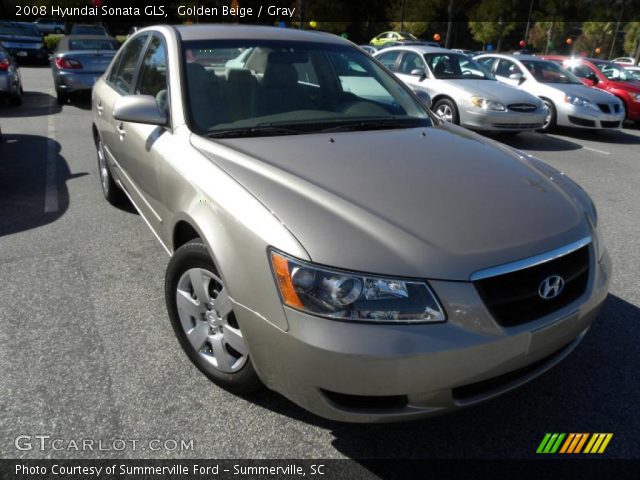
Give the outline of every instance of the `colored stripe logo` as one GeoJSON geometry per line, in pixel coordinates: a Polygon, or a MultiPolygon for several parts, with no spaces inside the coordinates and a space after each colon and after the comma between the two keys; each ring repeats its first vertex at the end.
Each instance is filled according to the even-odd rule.
{"type": "Polygon", "coordinates": [[[538,446],[536,453],[541,454],[603,454],[613,437],[613,433],[546,433],[538,446]]]}

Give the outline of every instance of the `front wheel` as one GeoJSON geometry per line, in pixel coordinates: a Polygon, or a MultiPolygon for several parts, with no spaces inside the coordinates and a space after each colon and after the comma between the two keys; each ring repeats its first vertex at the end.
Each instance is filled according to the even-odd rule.
{"type": "Polygon", "coordinates": [[[545,132],[549,132],[553,130],[556,126],[557,119],[557,115],[555,107],[553,103],[549,100],[544,99],[543,102],[547,108],[547,114],[544,121],[543,125],[540,131],[545,132]]]}
{"type": "Polygon", "coordinates": [[[249,357],[249,353],[243,334],[235,316],[232,303],[225,285],[216,269],[205,245],[200,239],[195,239],[180,247],[173,255],[167,268],[165,283],[165,299],[173,329],[183,349],[193,364],[213,382],[230,391],[237,393],[248,393],[258,390],[262,386],[249,357]]]}
{"type": "Polygon", "coordinates": [[[437,101],[432,109],[435,114],[441,119],[447,122],[450,122],[455,124],[459,124],[459,114],[458,109],[454,101],[448,98],[444,98],[437,101]]]}

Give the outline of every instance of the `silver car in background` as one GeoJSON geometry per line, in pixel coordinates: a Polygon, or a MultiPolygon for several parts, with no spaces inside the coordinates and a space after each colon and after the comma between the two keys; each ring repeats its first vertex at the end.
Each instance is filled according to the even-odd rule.
{"type": "MultiPolygon", "coordinates": [[[[92,127],[103,194],[113,204],[128,197],[170,256],[163,288],[170,321],[186,356],[210,379],[233,392],[250,392],[264,384],[318,415],[342,421],[369,422],[418,418],[481,402],[521,385],[559,363],[578,345],[595,319],[608,290],[612,265],[599,236],[597,212],[588,195],[562,173],[526,154],[434,117],[413,92],[352,43],[334,35],[290,29],[229,25],[153,26],[132,34],[92,92],[92,127]],[[246,61],[227,67],[227,62],[250,48],[246,61]]],[[[152,331],[139,340],[155,345],[152,331]]]]}
{"type": "Polygon", "coordinates": [[[105,71],[111,62],[118,48],[118,44],[115,38],[102,36],[88,35],[69,35],[61,39],[50,61],[58,104],[65,104],[71,94],[82,91],[90,91],[96,81],[105,71]]]}
{"type": "Polygon", "coordinates": [[[466,55],[441,48],[415,46],[389,48],[374,54],[375,58],[395,73],[398,77],[415,91],[425,90],[432,99],[432,109],[436,115],[445,120],[475,130],[516,133],[535,130],[542,127],[546,114],[546,108],[538,98],[525,92],[498,82],[491,74],[466,55]]]}
{"type": "Polygon", "coordinates": [[[522,89],[539,97],[549,109],[542,130],[547,131],[552,130],[557,125],[577,128],[596,129],[621,128],[625,115],[622,102],[614,95],[602,90],[585,86],[575,75],[553,62],[530,55],[485,54],[475,57],[476,61],[492,72],[499,81],[522,89]]]}
{"type": "Polygon", "coordinates": [[[19,66],[15,60],[4,47],[0,46],[0,97],[7,98],[11,105],[20,105],[22,102],[22,93],[23,93],[21,76],[19,66]]]}

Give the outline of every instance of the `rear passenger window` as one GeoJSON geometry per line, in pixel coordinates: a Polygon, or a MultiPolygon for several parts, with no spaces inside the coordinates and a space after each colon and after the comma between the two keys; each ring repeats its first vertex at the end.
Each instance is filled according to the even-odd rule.
{"type": "Polygon", "coordinates": [[[148,36],[144,35],[133,39],[127,44],[119,55],[108,78],[108,82],[117,90],[122,94],[126,94],[130,93],[135,74],[135,70],[143,48],[148,36]]]}
{"type": "Polygon", "coordinates": [[[140,69],[138,84],[136,91],[137,94],[150,95],[156,98],[156,101],[161,109],[165,109],[167,105],[167,79],[166,50],[160,38],[154,35],[151,40],[144,55],[140,69]]]}

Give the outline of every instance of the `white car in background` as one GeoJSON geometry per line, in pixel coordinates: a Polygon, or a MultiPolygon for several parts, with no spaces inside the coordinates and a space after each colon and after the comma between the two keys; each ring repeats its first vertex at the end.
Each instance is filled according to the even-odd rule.
{"type": "Polygon", "coordinates": [[[575,75],[553,62],[531,55],[486,54],[475,57],[475,60],[493,73],[498,80],[538,96],[549,109],[542,131],[550,131],[558,125],[577,128],[598,129],[622,128],[625,114],[622,102],[615,96],[602,90],[585,86],[575,75]]]}
{"type": "Polygon", "coordinates": [[[618,57],[618,58],[611,60],[615,63],[617,63],[623,65],[632,65],[630,66],[636,65],[635,59],[632,57],[618,57]]]}
{"type": "Polygon", "coordinates": [[[636,80],[640,81],[640,66],[624,65],[622,65],[625,70],[631,73],[631,74],[636,80]]]}
{"type": "Polygon", "coordinates": [[[426,93],[431,97],[432,111],[441,119],[475,130],[491,132],[516,133],[541,129],[547,113],[544,103],[534,96],[515,88],[498,82],[493,75],[468,56],[447,49],[423,46],[407,46],[384,49],[373,56],[392,71],[413,90],[418,94],[426,93]]]}

